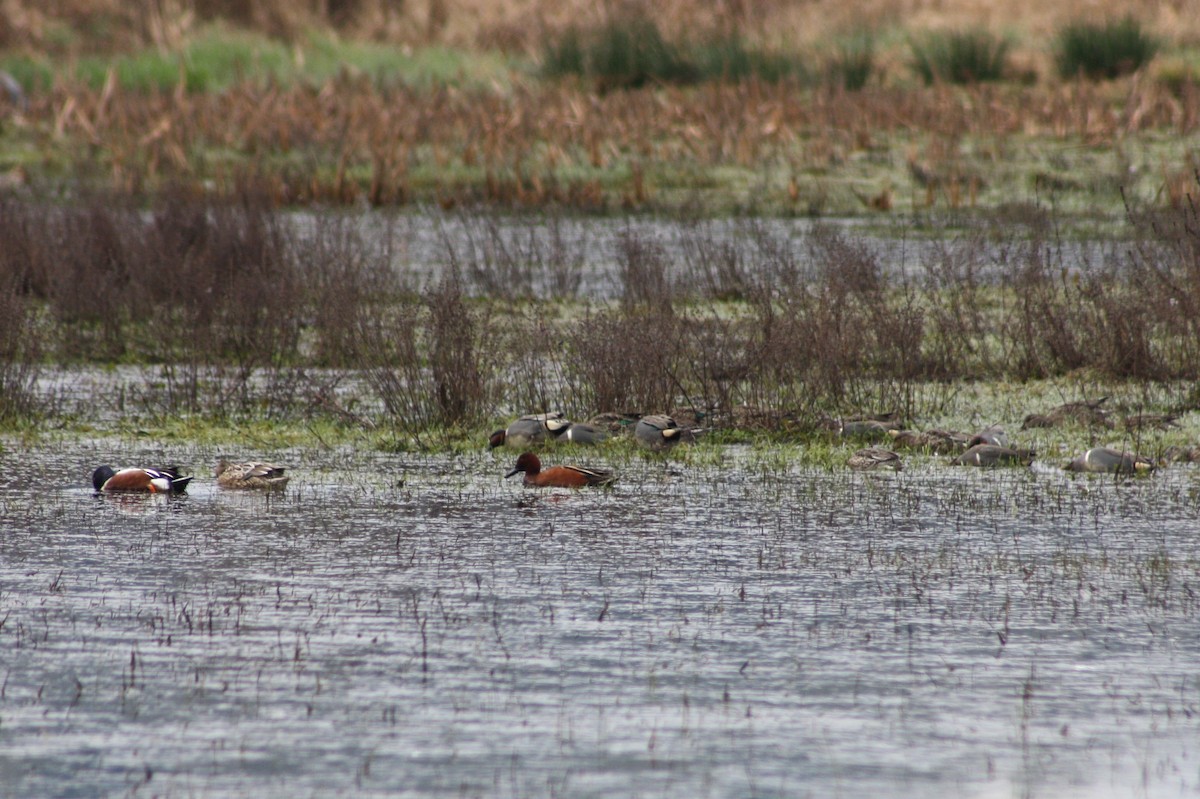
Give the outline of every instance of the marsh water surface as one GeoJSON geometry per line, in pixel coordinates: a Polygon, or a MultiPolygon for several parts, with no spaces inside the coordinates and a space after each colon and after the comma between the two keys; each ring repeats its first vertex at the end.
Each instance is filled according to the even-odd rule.
{"type": "MultiPolygon", "coordinates": [[[[1164,470],[1147,479],[1071,478],[1049,463],[998,471],[951,468],[941,459],[914,459],[900,474],[861,474],[782,464],[756,449],[728,448],[725,465],[633,458],[610,463],[621,475],[613,491],[535,491],[502,479],[512,454],[420,456],[301,450],[266,453],[294,467],[289,488],[273,495],[219,491],[208,477],[216,451],[99,441],[26,448],[8,441],[0,454],[0,794],[6,796],[444,796],[695,797],[896,796],[1195,796],[1200,790],[1200,476],[1191,466],[1164,470]],[[199,474],[186,497],[94,496],[87,476],[116,452],[123,463],[182,463],[199,474]]],[[[559,452],[554,457],[605,463],[604,453],[559,452]]]]}

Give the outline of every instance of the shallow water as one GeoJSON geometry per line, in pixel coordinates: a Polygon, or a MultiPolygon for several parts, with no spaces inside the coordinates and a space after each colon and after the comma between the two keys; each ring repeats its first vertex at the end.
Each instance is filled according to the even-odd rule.
{"type": "Polygon", "coordinates": [[[613,463],[621,479],[611,492],[530,491],[502,478],[512,454],[437,457],[300,450],[267,454],[295,467],[287,491],[271,495],[219,491],[205,475],[215,452],[88,441],[26,452],[10,441],[0,453],[0,794],[7,796],[329,796],[793,797],[798,796],[1192,796],[1200,792],[1200,538],[1200,472],[1183,467],[1133,481],[1069,477],[1051,466],[986,472],[915,458],[900,475],[762,467],[753,450],[730,448],[732,470],[639,458],[613,463]],[[191,464],[199,476],[184,498],[93,496],[89,470],[108,461],[191,464]]]}
{"type": "MultiPolygon", "coordinates": [[[[545,299],[567,296],[587,301],[611,301],[623,296],[626,241],[640,242],[641,258],[651,257],[680,298],[705,289],[720,296],[718,274],[726,270],[771,284],[789,280],[780,271],[796,270],[798,279],[811,281],[820,270],[839,259],[821,250],[819,228],[841,233],[886,276],[920,278],[930,273],[944,280],[948,274],[968,273],[983,283],[1011,281],[1012,263],[1047,262],[1069,272],[1089,272],[1124,256],[1125,247],[1093,237],[1035,243],[1010,224],[1003,242],[979,230],[979,220],[968,216],[865,218],[762,218],[683,220],[666,217],[575,218],[570,216],[481,214],[473,211],[443,213],[434,210],[398,216],[382,214],[364,215],[358,224],[363,241],[386,249],[389,262],[403,281],[417,288],[429,285],[453,267],[459,270],[469,292],[494,297],[497,288],[545,299]]],[[[299,213],[290,217],[303,232],[330,218],[299,213]]]]}

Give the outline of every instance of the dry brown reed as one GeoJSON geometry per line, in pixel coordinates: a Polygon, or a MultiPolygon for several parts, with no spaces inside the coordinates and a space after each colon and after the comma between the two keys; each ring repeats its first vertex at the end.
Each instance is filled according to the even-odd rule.
{"type": "Polygon", "coordinates": [[[763,164],[788,163],[796,170],[838,167],[849,153],[879,147],[881,139],[924,131],[930,143],[917,166],[931,177],[931,199],[965,207],[986,178],[958,163],[958,142],[967,136],[994,142],[1011,135],[1101,144],[1146,131],[1190,136],[1200,125],[1200,91],[1186,86],[1178,92],[1149,80],[1114,86],[1091,85],[871,88],[856,92],[751,82],[594,95],[567,84],[517,85],[508,91],[377,84],[364,77],[340,76],[320,86],[238,85],[218,94],[132,93],[110,85],[104,91],[64,85],[33,99],[29,119],[87,147],[78,151],[90,174],[103,176],[115,190],[135,192],[173,182],[210,181],[227,194],[248,181],[264,187],[277,204],[436,201],[448,207],[482,202],[519,207],[558,205],[587,209],[660,204],[647,164],[686,170],[730,166],[757,171],[763,164]]]}
{"type": "MultiPolygon", "coordinates": [[[[6,42],[44,48],[65,46],[56,26],[65,24],[73,31],[102,30],[107,36],[67,40],[67,46],[118,48],[152,45],[162,48],[177,46],[194,28],[217,17],[273,36],[296,40],[314,28],[333,28],[342,36],[413,45],[436,44],[498,48],[514,51],[536,51],[549,33],[574,26],[598,26],[613,14],[635,11],[650,17],[672,38],[735,32],[753,41],[809,47],[822,45],[863,27],[865,20],[880,28],[1017,30],[1036,47],[1047,47],[1047,39],[1062,25],[1081,18],[1118,18],[1128,12],[1128,5],[1115,2],[1063,2],[948,0],[944,2],[898,4],[884,0],[815,0],[801,4],[781,0],[704,4],[680,0],[628,0],[599,4],[585,0],[430,0],[400,3],[389,0],[339,0],[335,2],[273,0],[245,3],[228,0],[68,0],[47,5],[15,0],[6,6],[6,24],[0,30],[0,46],[6,42]]],[[[1200,34],[1195,0],[1177,0],[1171,3],[1145,4],[1138,9],[1139,18],[1152,29],[1188,40],[1200,34]]]]}

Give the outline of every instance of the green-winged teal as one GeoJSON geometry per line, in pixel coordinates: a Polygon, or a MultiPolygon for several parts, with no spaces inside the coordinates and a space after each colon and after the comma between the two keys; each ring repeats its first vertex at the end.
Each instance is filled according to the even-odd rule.
{"type": "Polygon", "coordinates": [[[1033,450],[1025,449],[1018,449],[990,444],[976,444],[949,462],[953,465],[964,465],[984,467],[1011,465],[1029,466],[1034,459],[1036,454],[1033,450]]]}
{"type": "Polygon", "coordinates": [[[1153,460],[1136,454],[1105,447],[1097,447],[1086,451],[1064,466],[1068,471],[1098,473],[1134,474],[1152,471],[1154,467],[1153,460]]]}

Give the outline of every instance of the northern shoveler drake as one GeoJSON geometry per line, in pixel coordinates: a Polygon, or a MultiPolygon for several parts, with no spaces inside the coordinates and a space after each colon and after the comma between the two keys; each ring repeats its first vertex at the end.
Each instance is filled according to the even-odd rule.
{"type": "Polygon", "coordinates": [[[1018,449],[992,444],[980,443],[972,446],[965,452],[950,461],[951,465],[964,465],[984,467],[1011,465],[1030,466],[1037,453],[1029,449],[1018,449]]]}
{"type": "Polygon", "coordinates": [[[635,437],[639,443],[652,449],[664,449],[673,447],[683,442],[693,442],[698,433],[703,432],[703,428],[681,427],[672,416],[661,414],[653,414],[641,417],[635,428],[635,437]]]}
{"type": "Polygon", "coordinates": [[[253,462],[231,463],[223,459],[218,462],[214,471],[219,486],[232,489],[283,489],[290,478],[285,475],[285,467],[276,464],[263,462],[253,462]]]}
{"type": "Polygon", "coordinates": [[[1106,410],[1101,407],[1109,398],[1104,397],[1098,400],[1070,402],[1057,406],[1044,414],[1029,414],[1025,418],[1021,429],[1053,427],[1068,423],[1072,423],[1084,426],[1095,426],[1109,428],[1113,427],[1106,410]]]}
{"type": "Polygon", "coordinates": [[[1155,467],[1151,459],[1135,454],[1104,447],[1089,449],[1064,466],[1068,471],[1098,473],[1133,474],[1152,471],[1155,467]]]}
{"type": "Polygon", "coordinates": [[[489,438],[489,447],[508,446],[514,448],[524,448],[543,441],[549,436],[555,436],[572,425],[561,413],[525,414],[509,424],[507,428],[494,431],[489,438]]]}
{"type": "Polygon", "coordinates": [[[99,492],[110,492],[115,491],[178,494],[185,492],[188,484],[193,478],[179,476],[176,466],[159,469],[151,468],[127,468],[116,470],[106,464],[95,469],[92,480],[95,490],[99,492]]]}
{"type": "Polygon", "coordinates": [[[865,448],[857,451],[851,455],[847,462],[848,466],[852,469],[860,470],[889,469],[896,471],[902,470],[901,458],[898,454],[889,450],[878,448],[865,448]]]}
{"type": "Polygon", "coordinates": [[[549,487],[580,488],[590,486],[607,486],[615,481],[615,477],[611,471],[574,466],[554,466],[543,471],[540,460],[537,455],[531,452],[524,452],[517,458],[514,468],[504,477],[509,478],[520,472],[524,472],[524,485],[536,487],[549,487]]]}

